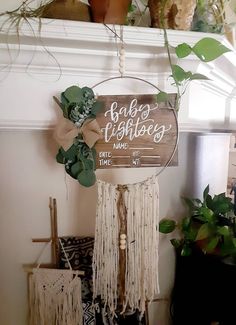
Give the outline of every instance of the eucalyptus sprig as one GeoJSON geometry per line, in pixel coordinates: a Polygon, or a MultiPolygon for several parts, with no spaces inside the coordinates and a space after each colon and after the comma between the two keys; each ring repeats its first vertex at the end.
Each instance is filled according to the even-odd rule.
{"type": "Polygon", "coordinates": [[[102,107],[102,103],[97,100],[92,89],[88,87],[81,88],[77,86],[71,86],[61,93],[61,102],[58,103],[62,110],[64,118],[73,123],[68,126],[69,131],[74,130],[76,135],[72,140],[70,147],[66,150],[61,146],[56,157],[57,162],[65,165],[65,170],[72,178],[77,179],[80,184],[86,187],[92,186],[96,181],[96,177],[95,173],[96,167],[96,151],[94,147],[91,147],[86,143],[83,132],[81,129],[86,122],[94,120],[102,107]]]}
{"type": "MultiPolygon", "coordinates": [[[[160,15],[160,23],[163,30],[164,36],[164,44],[166,48],[169,64],[171,69],[171,73],[170,77],[173,79],[173,84],[176,88],[177,92],[176,109],[178,111],[180,107],[181,98],[185,91],[190,81],[195,80],[209,80],[209,78],[204,75],[197,73],[193,73],[190,71],[186,71],[178,65],[173,63],[171,55],[171,50],[173,49],[178,59],[181,59],[193,54],[197,56],[200,61],[204,62],[208,62],[212,61],[216,59],[225,53],[231,51],[231,50],[222,44],[218,41],[212,38],[208,37],[203,38],[196,43],[193,47],[186,43],[179,44],[177,47],[172,47],[169,42],[168,38],[168,34],[164,22],[164,17],[165,7],[168,0],[162,0],[162,5],[160,15]]],[[[163,100],[167,100],[168,96],[166,92],[162,91],[157,94],[157,101],[162,102],[163,100]]]]}

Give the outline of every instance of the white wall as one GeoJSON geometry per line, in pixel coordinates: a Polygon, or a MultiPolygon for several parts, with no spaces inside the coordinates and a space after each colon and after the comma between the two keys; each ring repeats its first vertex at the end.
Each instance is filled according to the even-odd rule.
{"type": "MultiPolygon", "coordinates": [[[[0,278],[0,325],[26,325],[26,317],[27,303],[26,294],[27,290],[26,277],[22,269],[22,264],[34,262],[41,248],[41,244],[31,244],[31,238],[49,236],[50,227],[48,203],[49,196],[56,197],[58,205],[58,221],[59,235],[93,235],[95,214],[96,194],[96,187],[88,189],[83,188],[75,181],[69,177],[65,177],[63,166],[56,163],[54,158],[57,149],[50,131],[0,131],[0,147],[1,151],[0,168],[0,182],[1,186],[0,195],[0,255],[1,259],[0,278]]],[[[185,194],[188,190],[187,183],[192,183],[188,175],[188,168],[191,164],[191,148],[187,134],[182,134],[180,139],[179,162],[179,167],[170,167],[160,175],[160,202],[161,216],[176,217],[181,214],[182,205],[180,199],[180,194],[185,194]]],[[[161,237],[161,258],[160,262],[161,294],[162,298],[168,296],[172,286],[174,270],[173,250],[166,237],[161,237]]],[[[166,320],[162,320],[157,324],[158,318],[164,317],[161,312],[154,314],[155,325],[164,325],[166,320]]],[[[164,314],[166,314],[166,308],[162,307],[164,314]]]]}

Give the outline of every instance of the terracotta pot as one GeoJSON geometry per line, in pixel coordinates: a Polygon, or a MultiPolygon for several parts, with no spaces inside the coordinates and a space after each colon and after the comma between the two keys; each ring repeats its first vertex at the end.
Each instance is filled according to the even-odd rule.
{"type": "Polygon", "coordinates": [[[53,2],[46,6],[43,12],[42,17],[48,18],[61,19],[70,20],[87,21],[91,21],[90,13],[89,10],[89,6],[79,1],[69,0],[54,0],[53,2]]]}
{"type": "MultiPolygon", "coordinates": [[[[197,0],[167,0],[164,10],[164,27],[166,28],[180,30],[190,30],[196,5],[197,0]]],[[[149,0],[148,3],[151,19],[151,23],[152,27],[162,28],[163,27],[161,23],[162,7],[163,0],[149,0]]]]}
{"type": "Polygon", "coordinates": [[[91,10],[93,21],[96,22],[100,23],[121,24],[119,25],[125,24],[126,18],[131,0],[89,0],[89,2],[91,6],[91,10]]]}

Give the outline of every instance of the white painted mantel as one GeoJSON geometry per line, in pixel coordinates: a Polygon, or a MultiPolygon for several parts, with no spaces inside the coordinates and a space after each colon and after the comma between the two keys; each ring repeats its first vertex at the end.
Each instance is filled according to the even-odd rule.
{"type": "MultiPolygon", "coordinates": [[[[25,23],[21,26],[19,38],[13,28],[8,25],[4,24],[4,31],[0,35],[0,96],[1,100],[0,119],[0,129],[46,129],[51,128],[55,125],[59,111],[52,99],[53,96],[57,96],[66,88],[74,84],[92,86],[103,79],[119,75],[119,63],[118,52],[121,42],[119,37],[115,37],[115,32],[118,36],[122,35],[120,26],[112,26],[106,27],[100,24],[70,21],[42,19],[42,24],[39,38],[37,21],[31,21],[29,26],[25,23]]],[[[181,131],[224,130],[236,129],[236,52],[233,48],[231,52],[208,64],[202,63],[193,56],[178,62],[185,68],[191,71],[203,73],[212,80],[208,82],[192,82],[182,100],[179,116],[179,123],[181,131]]],[[[170,84],[170,72],[165,49],[162,31],[157,29],[124,26],[123,31],[123,37],[126,54],[126,75],[142,78],[157,85],[162,89],[171,92],[176,91],[170,84]]],[[[140,82],[125,79],[118,82],[108,82],[95,91],[102,94],[118,93],[123,94],[153,92],[153,88],[140,82]]],[[[192,45],[203,37],[213,37],[230,47],[230,45],[223,36],[212,34],[168,30],[169,43],[174,47],[184,41],[192,45]]],[[[0,26],[5,19],[1,17],[0,26]]]]}

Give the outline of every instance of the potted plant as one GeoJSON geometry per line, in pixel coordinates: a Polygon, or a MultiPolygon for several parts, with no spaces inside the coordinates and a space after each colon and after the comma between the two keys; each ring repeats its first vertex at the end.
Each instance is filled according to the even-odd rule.
{"type": "Polygon", "coordinates": [[[91,7],[91,11],[93,20],[95,22],[109,24],[107,23],[114,24],[118,24],[122,25],[125,24],[128,11],[130,6],[132,2],[132,0],[118,0],[120,1],[114,0],[89,0],[89,3],[91,7]]]}
{"type": "Polygon", "coordinates": [[[210,325],[213,321],[217,321],[221,325],[231,325],[236,323],[236,316],[234,312],[234,300],[231,299],[236,289],[236,236],[235,215],[233,214],[234,206],[229,198],[223,193],[213,196],[209,195],[209,186],[207,186],[203,193],[203,199],[195,199],[185,198],[184,200],[189,209],[189,213],[178,222],[174,220],[166,219],[161,220],[159,226],[160,232],[166,234],[171,233],[178,228],[181,234],[180,238],[172,238],[171,241],[176,250],[176,272],[175,281],[172,298],[172,312],[174,325],[210,325]]]}
{"type": "Polygon", "coordinates": [[[43,18],[48,18],[59,19],[70,20],[87,21],[91,21],[89,9],[89,6],[85,4],[80,1],[68,0],[55,0],[45,6],[42,15],[43,18]]]}
{"type": "Polygon", "coordinates": [[[223,1],[221,0],[197,0],[197,3],[194,17],[193,21],[192,30],[196,31],[214,33],[221,33],[223,28],[225,24],[225,3],[230,0],[223,1]]]}
{"type": "Polygon", "coordinates": [[[166,28],[184,30],[190,30],[195,9],[198,0],[148,0],[148,4],[150,12],[151,20],[151,26],[159,28],[165,27],[166,28]],[[162,22],[163,19],[163,24],[162,22]]]}

